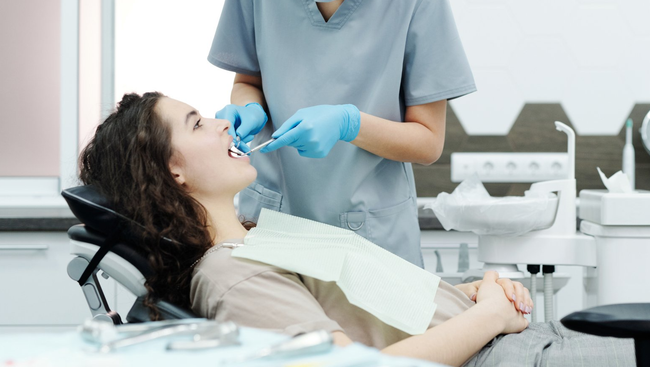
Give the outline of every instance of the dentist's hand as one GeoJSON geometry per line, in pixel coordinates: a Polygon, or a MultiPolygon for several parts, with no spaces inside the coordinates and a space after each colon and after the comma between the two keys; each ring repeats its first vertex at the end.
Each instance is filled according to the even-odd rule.
{"type": "Polygon", "coordinates": [[[357,137],[360,125],[360,112],[356,106],[349,104],[345,105],[321,105],[300,109],[291,117],[276,131],[272,135],[276,140],[261,150],[263,154],[285,146],[291,146],[296,148],[301,156],[313,158],[322,158],[326,156],[338,140],[349,142],[357,137]]]}
{"type": "Polygon", "coordinates": [[[249,103],[244,106],[242,106],[231,104],[226,106],[221,110],[217,112],[215,117],[218,119],[225,119],[230,121],[231,125],[228,132],[234,138],[239,137],[243,143],[249,143],[253,138],[264,126],[268,119],[267,115],[261,105],[257,103],[249,103]]]}

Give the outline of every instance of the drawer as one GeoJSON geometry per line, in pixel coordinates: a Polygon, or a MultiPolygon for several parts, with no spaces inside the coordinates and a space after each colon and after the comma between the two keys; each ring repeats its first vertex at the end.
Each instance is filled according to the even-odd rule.
{"type": "MultiPolygon", "coordinates": [[[[47,326],[78,325],[91,316],[90,312],[79,285],[67,276],[67,264],[74,257],[69,254],[69,241],[66,232],[0,232],[0,326],[34,325],[47,326]]],[[[111,280],[102,284],[110,305],[115,304],[115,282],[111,280]]]]}

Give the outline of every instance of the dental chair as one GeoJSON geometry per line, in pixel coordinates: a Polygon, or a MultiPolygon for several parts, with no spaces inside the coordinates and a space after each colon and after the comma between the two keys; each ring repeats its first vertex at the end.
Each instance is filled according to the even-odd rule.
{"type": "MultiPolygon", "coordinates": [[[[101,270],[103,278],[111,277],[126,288],[138,298],[126,316],[126,320],[131,323],[150,321],[148,309],[143,304],[147,291],[144,285],[146,278],[153,273],[145,257],[138,253],[131,244],[138,240],[130,231],[132,220],[114,211],[111,204],[91,185],[70,188],[62,191],[62,195],[73,213],[83,224],[72,226],[68,231],[72,255],[76,255],[67,266],[68,275],[80,285],[93,317],[122,325],[121,315],[110,309],[96,274],[101,270]]],[[[167,320],[199,317],[189,310],[177,306],[165,301],[157,301],[161,318],[167,320]]]]}

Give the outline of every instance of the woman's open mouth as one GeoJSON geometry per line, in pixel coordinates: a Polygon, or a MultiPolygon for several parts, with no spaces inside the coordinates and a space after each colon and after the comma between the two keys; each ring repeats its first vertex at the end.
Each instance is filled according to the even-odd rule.
{"type": "Polygon", "coordinates": [[[232,158],[239,158],[246,157],[246,155],[235,147],[233,143],[231,143],[229,148],[228,151],[228,155],[232,158]]]}

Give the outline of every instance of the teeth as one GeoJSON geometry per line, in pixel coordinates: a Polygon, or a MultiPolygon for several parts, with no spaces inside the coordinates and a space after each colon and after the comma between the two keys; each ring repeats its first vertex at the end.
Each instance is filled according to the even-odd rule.
{"type": "Polygon", "coordinates": [[[230,156],[234,158],[238,158],[244,156],[244,154],[240,151],[233,147],[228,150],[229,156],[230,156]]]}

